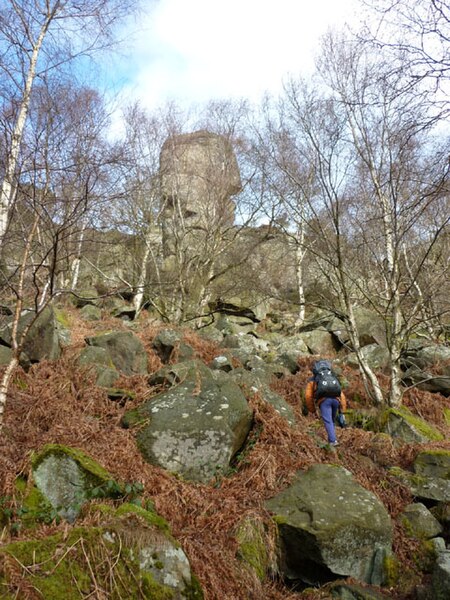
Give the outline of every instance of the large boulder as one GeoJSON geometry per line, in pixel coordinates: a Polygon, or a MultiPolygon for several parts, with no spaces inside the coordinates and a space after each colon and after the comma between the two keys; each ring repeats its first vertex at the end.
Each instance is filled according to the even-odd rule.
{"type": "Polygon", "coordinates": [[[186,479],[201,482],[208,482],[215,475],[228,468],[233,457],[242,446],[251,427],[253,414],[240,388],[224,372],[211,370],[199,361],[188,361],[177,368],[178,374],[174,376],[174,368],[163,370],[167,374],[158,381],[170,383],[170,374],[174,377],[173,382],[178,384],[161,393],[125,415],[122,423],[126,426],[141,425],[137,434],[137,443],[145,459],[149,462],[179,474],[186,479]]]}
{"type": "MultiPolygon", "coordinates": [[[[32,363],[38,362],[44,359],[54,360],[59,358],[61,352],[60,337],[58,331],[58,325],[54,310],[52,306],[48,306],[36,317],[35,311],[28,311],[24,312],[19,321],[18,330],[19,335],[32,323],[30,328],[26,336],[23,351],[32,363]]],[[[11,346],[12,321],[10,319],[0,332],[0,339],[4,346],[11,346]]]]}
{"type": "Polygon", "coordinates": [[[450,502],[450,451],[440,449],[435,450],[424,450],[418,453],[413,463],[413,468],[414,472],[406,471],[397,467],[390,468],[391,475],[395,476],[405,485],[409,488],[413,496],[421,500],[447,503],[450,502]]]}
{"type": "Polygon", "coordinates": [[[309,331],[299,335],[307,347],[310,353],[323,356],[334,355],[339,348],[333,335],[325,329],[315,329],[317,330],[309,331]]]}
{"type": "Polygon", "coordinates": [[[286,354],[298,357],[311,354],[301,334],[295,334],[287,336],[275,333],[271,333],[267,337],[270,342],[271,350],[276,353],[278,357],[286,354]]]}
{"type": "MultiPolygon", "coordinates": [[[[361,353],[371,368],[378,371],[382,371],[388,368],[390,360],[389,352],[388,349],[377,344],[369,344],[361,348],[361,353]]],[[[352,352],[345,359],[345,363],[353,367],[358,368],[359,364],[356,353],[352,352]]]]}
{"type": "Polygon", "coordinates": [[[439,522],[427,508],[423,503],[413,503],[406,506],[400,515],[399,518],[409,536],[418,539],[428,539],[436,537],[442,533],[443,529],[442,525],[439,522]]]}
{"type": "Polygon", "coordinates": [[[393,437],[408,443],[423,443],[431,441],[440,441],[445,438],[438,430],[426,421],[414,414],[404,406],[397,409],[391,408],[384,411],[381,417],[381,430],[393,437]]]}
{"type": "Polygon", "coordinates": [[[147,373],[147,355],[144,346],[137,336],[131,332],[127,332],[117,331],[86,338],[87,345],[91,346],[103,348],[108,354],[114,367],[119,371],[128,376],[147,373]]]}
{"type": "Polygon", "coordinates": [[[414,344],[410,344],[403,357],[402,365],[405,370],[403,377],[404,381],[409,385],[415,385],[420,389],[434,393],[440,393],[446,396],[450,396],[450,348],[441,344],[428,345],[424,346],[418,341],[414,344]]]}
{"type": "Polygon", "coordinates": [[[298,473],[288,488],[267,502],[266,506],[273,514],[278,527],[280,554],[280,569],[283,576],[289,580],[301,580],[307,583],[318,584],[333,580],[338,576],[351,577],[367,583],[382,583],[384,576],[379,570],[375,573],[374,565],[380,565],[380,557],[388,556],[391,551],[392,535],[392,525],[388,512],[374,494],[366,490],[355,481],[349,471],[341,467],[327,464],[316,464],[306,471],[298,473]]]}
{"type": "MultiPolygon", "coordinates": [[[[382,317],[372,310],[362,307],[356,307],[354,311],[354,317],[359,340],[360,347],[376,344],[385,347],[386,345],[386,332],[385,323],[382,317]]],[[[345,322],[335,317],[326,327],[343,346],[351,347],[350,337],[345,322]]]]}

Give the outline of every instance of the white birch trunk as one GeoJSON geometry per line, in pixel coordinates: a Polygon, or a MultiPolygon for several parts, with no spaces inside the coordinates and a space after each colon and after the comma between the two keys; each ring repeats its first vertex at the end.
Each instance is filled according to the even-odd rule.
{"type": "Polygon", "coordinates": [[[13,354],[11,359],[4,372],[0,382],[0,432],[4,424],[3,423],[4,413],[6,405],[8,392],[12,377],[17,366],[18,366],[19,362],[18,358],[13,354]]]}
{"type": "Polygon", "coordinates": [[[296,278],[299,301],[299,309],[295,325],[298,326],[302,325],[305,319],[305,296],[303,278],[303,263],[305,255],[304,240],[305,235],[303,223],[299,227],[296,239],[296,265],[295,263],[296,271],[296,278]]]}
{"type": "Polygon", "coordinates": [[[147,236],[147,238],[145,241],[145,249],[141,264],[141,266],[137,284],[137,292],[133,299],[133,305],[135,309],[137,317],[141,309],[144,296],[144,291],[147,275],[147,264],[151,249],[151,243],[147,236]]]}
{"type": "Polygon", "coordinates": [[[6,165],[4,177],[0,189],[0,248],[2,247],[8,224],[10,211],[15,192],[14,180],[14,176],[16,172],[20,147],[30,104],[31,92],[36,72],[36,67],[39,54],[51,20],[47,18],[42,27],[39,35],[33,47],[28,70],[25,81],[22,99],[19,110],[13,129],[11,141],[11,146],[6,157],[6,165]]]}
{"type": "Polygon", "coordinates": [[[79,240],[78,241],[76,255],[72,263],[71,268],[71,283],[70,287],[71,291],[75,290],[78,284],[79,275],[81,262],[82,248],[86,226],[84,223],[81,231],[79,240]]]}

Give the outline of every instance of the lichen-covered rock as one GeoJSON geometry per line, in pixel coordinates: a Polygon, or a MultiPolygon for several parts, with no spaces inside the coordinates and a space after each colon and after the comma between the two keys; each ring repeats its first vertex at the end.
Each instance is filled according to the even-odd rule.
{"type": "Polygon", "coordinates": [[[405,353],[402,365],[405,370],[403,378],[408,384],[415,384],[418,388],[435,393],[440,393],[446,396],[450,396],[450,348],[442,344],[436,344],[424,346],[418,343],[409,347],[405,353]]]}
{"type": "Polygon", "coordinates": [[[413,464],[414,473],[394,467],[390,470],[391,474],[399,478],[403,483],[409,487],[413,495],[417,498],[425,500],[431,500],[439,502],[450,502],[450,473],[449,469],[450,461],[450,452],[442,449],[436,450],[425,450],[420,452],[416,457],[413,464]]]}
{"type": "Polygon", "coordinates": [[[225,372],[229,372],[233,370],[233,366],[231,361],[230,361],[229,357],[223,355],[219,355],[212,360],[208,366],[213,370],[219,370],[225,372]]]}
{"type": "MultiPolygon", "coordinates": [[[[372,369],[379,370],[383,370],[388,367],[390,358],[388,349],[377,344],[370,344],[361,348],[361,352],[367,362],[372,369]]],[[[345,363],[353,367],[357,368],[359,364],[356,353],[351,353],[345,358],[345,363]]]]}
{"type": "Polygon", "coordinates": [[[381,417],[381,430],[394,438],[398,438],[408,443],[423,443],[431,441],[439,441],[444,439],[443,435],[435,428],[426,421],[414,414],[404,406],[398,409],[390,408],[385,411],[381,417]]]}
{"type": "Polygon", "coordinates": [[[301,334],[295,334],[287,336],[275,333],[270,333],[267,337],[270,342],[270,345],[274,352],[279,356],[286,354],[298,357],[300,356],[309,355],[309,350],[305,342],[301,336],[301,334]]]}
{"type": "Polygon", "coordinates": [[[442,533],[443,529],[439,522],[426,507],[423,503],[413,503],[405,507],[399,518],[409,536],[418,539],[428,539],[438,536],[442,533]]]}
{"type": "Polygon", "coordinates": [[[375,556],[384,556],[391,552],[392,534],[391,520],[385,508],[375,495],[360,486],[346,469],[328,464],[316,464],[306,471],[298,473],[289,487],[266,503],[266,507],[272,512],[279,531],[280,559],[280,572],[288,579],[296,579],[315,584],[333,580],[337,575],[350,576],[363,582],[372,583],[374,578],[381,579],[379,569],[374,573],[375,556]]]}
{"type": "Polygon", "coordinates": [[[158,395],[124,416],[123,423],[126,427],[141,424],[137,437],[138,445],[145,459],[154,464],[176,473],[187,479],[207,483],[213,476],[229,466],[231,460],[243,444],[251,427],[253,414],[240,388],[225,374],[219,371],[212,371],[198,360],[183,363],[185,376],[179,384],[158,395]]]}
{"type": "Polygon", "coordinates": [[[108,481],[112,481],[111,475],[96,462],[80,450],[56,444],[49,444],[33,457],[32,462],[33,478],[37,488],[46,498],[61,517],[72,523],[78,515],[84,502],[88,499],[91,491],[99,486],[105,485],[108,481]]]}
{"type": "Polygon", "coordinates": [[[131,332],[116,331],[86,338],[86,341],[89,346],[99,347],[106,350],[114,367],[119,371],[126,375],[147,374],[147,357],[145,349],[139,338],[131,332]]]}

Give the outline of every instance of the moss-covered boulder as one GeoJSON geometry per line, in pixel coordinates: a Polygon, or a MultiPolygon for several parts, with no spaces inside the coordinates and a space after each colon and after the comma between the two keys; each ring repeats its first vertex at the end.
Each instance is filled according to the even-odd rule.
{"type": "Polygon", "coordinates": [[[438,449],[436,450],[426,450],[419,452],[415,459],[413,464],[415,473],[422,476],[450,480],[450,450],[438,449]]]}
{"type": "Polygon", "coordinates": [[[147,374],[147,357],[145,349],[139,338],[131,332],[117,331],[86,338],[87,345],[102,348],[107,352],[114,367],[119,371],[129,376],[139,374],[147,374]]]}
{"type": "Polygon", "coordinates": [[[200,600],[203,596],[200,585],[191,571],[188,560],[180,546],[171,536],[167,526],[161,518],[141,508],[130,505],[122,505],[117,511],[105,506],[99,526],[73,528],[68,534],[60,533],[41,539],[11,543],[0,548],[0,581],[2,598],[26,598],[29,590],[44,600],[77,600],[91,596],[95,592],[96,596],[113,600],[125,598],[146,598],[158,600],[200,600]]]}
{"type": "Polygon", "coordinates": [[[445,502],[450,502],[450,480],[437,477],[429,477],[401,469],[400,467],[393,467],[389,469],[389,474],[397,479],[406,486],[408,487],[412,495],[417,499],[426,501],[445,502]]]}
{"type": "Polygon", "coordinates": [[[438,430],[423,419],[414,414],[404,406],[397,409],[391,408],[385,410],[381,417],[381,423],[380,427],[383,432],[408,443],[425,443],[431,441],[440,441],[445,438],[438,430]]]}
{"type": "Polygon", "coordinates": [[[425,500],[430,500],[445,503],[450,502],[450,452],[442,449],[435,450],[426,450],[419,452],[414,461],[413,466],[414,472],[405,471],[397,467],[393,467],[390,472],[410,488],[412,494],[417,498],[425,500]]]}
{"type": "Polygon", "coordinates": [[[182,371],[184,376],[180,383],[146,402],[136,409],[125,414],[123,421],[124,426],[141,425],[137,434],[138,445],[145,459],[151,463],[177,473],[189,480],[207,482],[216,474],[221,472],[228,467],[233,457],[243,444],[251,427],[253,415],[241,390],[227,375],[219,371],[212,371],[200,361],[191,361],[183,364],[182,371]]]}
{"type": "Polygon", "coordinates": [[[92,490],[103,487],[107,490],[108,482],[114,481],[112,476],[95,461],[80,450],[57,444],[49,444],[32,457],[32,468],[33,478],[37,488],[45,497],[60,516],[69,522],[73,522],[79,514],[82,506],[92,495],[92,490]]]}
{"type": "Polygon", "coordinates": [[[399,517],[400,522],[402,523],[408,535],[413,538],[420,539],[429,539],[438,536],[442,533],[443,528],[439,522],[427,508],[423,503],[413,503],[406,506],[399,517]]]}
{"type": "Polygon", "coordinates": [[[350,576],[363,582],[380,584],[388,575],[379,572],[385,557],[391,554],[392,527],[389,515],[382,503],[371,493],[358,484],[347,469],[329,464],[318,464],[303,472],[298,472],[290,486],[278,495],[266,502],[267,509],[272,512],[278,528],[280,553],[279,566],[281,574],[289,580],[299,580],[314,585],[331,581],[339,576],[350,576]]]}

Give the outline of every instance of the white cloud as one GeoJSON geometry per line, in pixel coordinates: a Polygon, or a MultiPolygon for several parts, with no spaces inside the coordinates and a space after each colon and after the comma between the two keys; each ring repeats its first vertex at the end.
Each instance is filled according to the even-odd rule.
{"type": "Polygon", "coordinates": [[[330,26],[340,26],[354,15],[356,0],[160,0],[156,2],[147,0],[147,7],[128,58],[119,71],[121,77],[125,77],[128,95],[141,100],[143,105],[152,108],[172,99],[184,104],[207,101],[212,98],[228,98],[245,97],[255,100],[266,91],[277,92],[285,75],[303,72],[312,66],[314,53],[318,47],[320,35],[330,26]]]}

